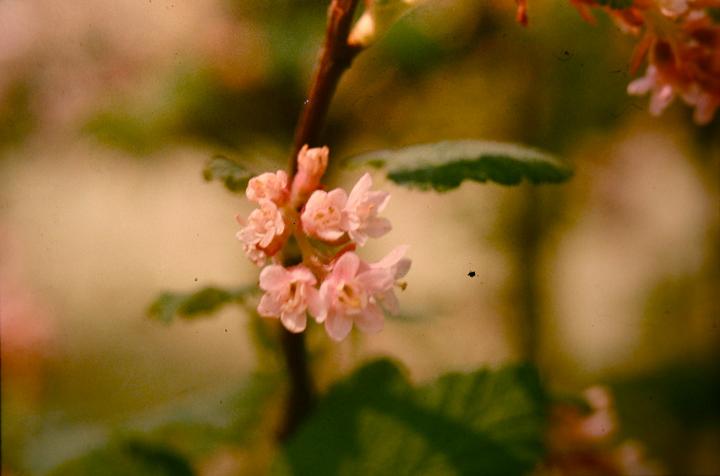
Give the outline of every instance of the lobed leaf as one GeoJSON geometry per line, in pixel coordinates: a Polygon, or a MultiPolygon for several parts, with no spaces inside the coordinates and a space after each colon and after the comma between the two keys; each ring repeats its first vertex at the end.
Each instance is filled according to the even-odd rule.
{"type": "Polygon", "coordinates": [[[395,364],[386,359],[365,366],[331,389],[311,417],[288,443],[275,473],[301,475],[331,474],[336,475],[477,475],[522,475],[531,470],[542,455],[545,399],[536,371],[528,366],[510,366],[497,371],[482,370],[465,374],[448,374],[425,386],[413,389],[395,364]]]}
{"type": "Polygon", "coordinates": [[[569,165],[558,158],[531,148],[513,144],[474,140],[458,140],[416,145],[394,150],[382,150],[371,152],[350,159],[352,165],[369,165],[377,168],[386,166],[388,178],[401,185],[439,191],[446,191],[456,188],[465,180],[473,180],[479,182],[491,181],[504,185],[515,185],[525,179],[534,184],[563,182],[573,176],[569,165]]]}
{"type": "Polygon", "coordinates": [[[234,290],[227,290],[211,286],[192,293],[184,293],[164,292],[149,306],[147,313],[151,318],[170,323],[176,316],[188,319],[206,316],[213,313],[226,304],[233,302],[241,302],[256,290],[255,286],[242,287],[234,290]]]}
{"type": "Polygon", "coordinates": [[[203,171],[203,176],[206,181],[217,180],[222,181],[226,188],[233,192],[240,192],[244,191],[250,178],[254,175],[251,171],[241,164],[226,157],[220,156],[213,156],[207,163],[203,171]]]}

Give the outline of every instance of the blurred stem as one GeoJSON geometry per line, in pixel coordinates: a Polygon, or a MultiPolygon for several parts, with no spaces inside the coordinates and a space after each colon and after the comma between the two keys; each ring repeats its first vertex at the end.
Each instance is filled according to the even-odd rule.
{"type": "MultiPolygon", "coordinates": [[[[293,147],[289,160],[289,174],[291,179],[297,170],[296,156],[303,145],[307,144],[312,147],[320,145],[319,140],[335,90],[344,71],[349,68],[355,56],[362,50],[358,47],[350,46],[347,41],[358,0],[331,0],[328,12],[328,21],[325,38],[320,57],[303,110],[296,128],[293,147]]],[[[314,387],[309,370],[304,334],[293,334],[282,327],[281,332],[281,342],[290,382],[290,389],[283,422],[278,434],[279,439],[283,441],[290,437],[312,409],[315,399],[314,387]]],[[[284,263],[288,264],[294,259],[286,255],[284,263]]]]}
{"type": "Polygon", "coordinates": [[[538,284],[539,253],[540,241],[543,229],[540,217],[541,212],[539,191],[533,186],[528,186],[525,191],[522,204],[518,216],[519,223],[518,234],[518,285],[520,311],[519,344],[521,358],[528,362],[537,363],[539,355],[540,313],[538,307],[540,303],[538,284]]]}

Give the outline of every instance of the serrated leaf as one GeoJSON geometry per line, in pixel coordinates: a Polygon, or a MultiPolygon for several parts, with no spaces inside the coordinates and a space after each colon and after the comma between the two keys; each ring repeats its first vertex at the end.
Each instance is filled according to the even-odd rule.
{"type": "Polygon", "coordinates": [[[212,286],[209,286],[192,293],[184,293],[164,292],[150,305],[147,312],[150,318],[170,323],[176,316],[189,319],[210,315],[224,305],[233,302],[241,302],[256,290],[255,286],[242,287],[234,290],[227,290],[212,286]]]}
{"type": "Polygon", "coordinates": [[[195,472],[189,462],[169,448],[140,441],[128,440],[129,441],[114,442],[61,465],[49,474],[52,476],[193,476],[195,472]]]}
{"type": "Polygon", "coordinates": [[[530,148],[513,144],[473,140],[460,140],[416,145],[394,150],[380,150],[360,155],[350,160],[351,165],[365,164],[375,167],[387,167],[387,177],[398,184],[425,189],[433,189],[437,191],[445,191],[457,188],[465,179],[480,182],[492,181],[503,185],[515,185],[525,179],[534,184],[563,182],[572,176],[572,171],[568,164],[549,154],[530,148]]]}
{"type": "Polygon", "coordinates": [[[283,459],[275,469],[278,474],[311,475],[321,474],[348,475],[522,475],[532,469],[542,454],[542,438],[544,426],[544,398],[536,372],[528,366],[512,366],[496,371],[483,370],[466,374],[449,374],[425,386],[413,389],[395,364],[385,360],[366,365],[344,381],[336,385],[319,404],[315,412],[286,446],[283,459]]]}
{"type": "Polygon", "coordinates": [[[242,192],[245,188],[249,180],[254,174],[243,165],[226,157],[220,156],[213,156],[207,163],[203,171],[203,176],[206,181],[217,180],[222,181],[226,188],[233,192],[242,192]]]}

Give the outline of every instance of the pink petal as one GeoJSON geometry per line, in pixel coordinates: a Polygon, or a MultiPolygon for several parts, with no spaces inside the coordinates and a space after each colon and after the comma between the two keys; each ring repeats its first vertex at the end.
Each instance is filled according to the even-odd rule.
{"type": "Polygon", "coordinates": [[[281,304],[275,295],[269,294],[267,293],[262,296],[257,308],[259,314],[264,317],[272,317],[277,318],[281,313],[281,304]]]}
{"type": "Polygon", "coordinates": [[[371,265],[372,267],[379,268],[389,268],[394,266],[399,263],[410,247],[407,245],[399,245],[389,252],[387,255],[377,262],[371,265]]]}
{"type": "Polygon", "coordinates": [[[674,92],[672,86],[667,83],[658,89],[654,90],[651,96],[649,110],[652,115],[660,115],[665,108],[671,103],[674,98],[674,92]]]}
{"type": "Polygon", "coordinates": [[[327,306],[321,298],[320,294],[316,288],[312,287],[307,287],[305,292],[308,309],[311,314],[316,320],[319,324],[325,320],[327,313],[327,306]]]}
{"type": "Polygon", "coordinates": [[[289,286],[290,285],[291,275],[285,268],[279,265],[269,265],[261,271],[259,280],[260,288],[266,291],[278,291],[289,286]]]}
{"type": "Polygon", "coordinates": [[[384,321],[384,317],[382,312],[378,306],[374,304],[369,304],[363,311],[361,314],[355,317],[355,323],[360,330],[367,333],[375,333],[379,332],[383,329],[384,321]]]}
{"type": "Polygon", "coordinates": [[[359,256],[352,252],[345,252],[335,263],[332,273],[333,278],[340,281],[351,281],[356,275],[360,262],[359,256]]]}
{"type": "Polygon", "coordinates": [[[302,265],[298,265],[289,269],[289,274],[292,281],[310,284],[311,285],[315,285],[316,281],[315,275],[306,267],[302,265]]]}
{"type": "Polygon", "coordinates": [[[368,192],[366,196],[366,202],[374,206],[376,212],[381,212],[387,205],[390,199],[390,193],[382,191],[374,191],[372,192],[368,192]]]}
{"type": "Polygon", "coordinates": [[[344,208],[348,199],[345,190],[338,188],[332,190],[327,194],[327,198],[329,202],[329,204],[335,207],[340,210],[344,208]]]}
{"type": "Polygon", "coordinates": [[[325,324],[326,331],[330,338],[338,342],[343,340],[349,333],[352,328],[353,322],[351,318],[343,314],[333,312],[328,315],[325,324]]]}
{"type": "Polygon", "coordinates": [[[355,242],[358,246],[362,247],[366,244],[368,239],[368,235],[363,231],[355,229],[351,229],[348,233],[351,240],[355,242]]]}
{"type": "Polygon", "coordinates": [[[305,330],[307,321],[306,314],[304,310],[300,313],[292,314],[283,313],[281,317],[281,321],[287,330],[294,333],[299,333],[305,330]]]}
{"type": "Polygon", "coordinates": [[[365,173],[358,181],[352,189],[348,199],[347,204],[348,208],[355,208],[363,199],[366,194],[372,186],[372,179],[369,173],[365,173]]]}
{"type": "Polygon", "coordinates": [[[367,235],[374,238],[378,238],[382,236],[391,230],[392,226],[389,220],[385,218],[375,217],[369,221],[364,230],[367,235]]]}
{"type": "Polygon", "coordinates": [[[395,279],[403,278],[408,272],[411,266],[412,261],[408,258],[402,258],[396,266],[395,279]]]}
{"type": "Polygon", "coordinates": [[[359,274],[356,279],[356,282],[371,294],[373,294],[384,291],[391,288],[393,284],[393,277],[387,269],[374,268],[359,274]]]}
{"type": "Polygon", "coordinates": [[[337,240],[341,238],[345,233],[344,231],[340,230],[326,229],[328,230],[317,230],[316,232],[317,236],[323,240],[332,242],[337,240]]]}
{"type": "Polygon", "coordinates": [[[378,298],[384,309],[385,309],[392,315],[398,315],[400,310],[399,305],[399,301],[393,289],[391,289],[381,294],[378,298]]]}
{"type": "Polygon", "coordinates": [[[327,195],[327,192],[320,190],[315,190],[310,196],[310,197],[306,203],[305,207],[305,211],[306,211],[318,208],[324,201],[327,195]]]}

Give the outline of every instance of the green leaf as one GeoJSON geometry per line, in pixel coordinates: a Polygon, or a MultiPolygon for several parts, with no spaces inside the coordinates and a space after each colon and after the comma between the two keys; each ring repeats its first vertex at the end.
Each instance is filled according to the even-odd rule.
{"type": "Polygon", "coordinates": [[[114,442],[95,450],[62,465],[49,474],[52,476],[191,476],[195,474],[191,465],[182,457],[167,447],[134,440],[114,442]]]}
{"type": "Polygon", "coordinates": [[[366,164],[377,168],[386,166],[388,178],[399,184],[424,189],[432,188],[438,191],[445,191],[457,188],[465,179],[480,182],[492,181],[504,185],[518,184],[524,178],[534,184],[563,182],[572,176],[572,171],[568,165],[554,156],[529,148],[513,144],[471,140],[460,140],[416,145],[394,150],[380,150],[360,155],[350,160],[351,165],[366,164]]]}
{"type": "Polygon", "coordinates": [[[413,388],[394,364],[385,359],[364,366],[347,379],[333,387],[319,404],[315,412],[286,446],[283,460],[275,470],[281,474],[308,475],[324,474],[345,475],[520,475],[530,471],[541,456],[545,401],[536,372],[528,366],[510,366],[497,371],[482,370],[465,374],[448,374],[425,386],[413,388]]]}
{"type": "Polygon", "coordinates": [[[220,156],[213,156],[207,163],[203,171],[203,176],[206,181],[219,180],[223,182],[226,188],[233,192],[242,192],[245,188],[249,180],[254,174],[243,165],[226,157],[220,156]]]}
{"type": "Polygon", "coordinates": [[[182,293],[164,292],[150,305],[147,311],[149,317],[165,322],[171,322],[176,316],[189,319],[207,316],[213,313],[226,304],[233,302],[241,302],[257,290],[255,286],[242,287],[234,290],[227,290],[216,287],[210,286],[193,293],[182,293]]]}

